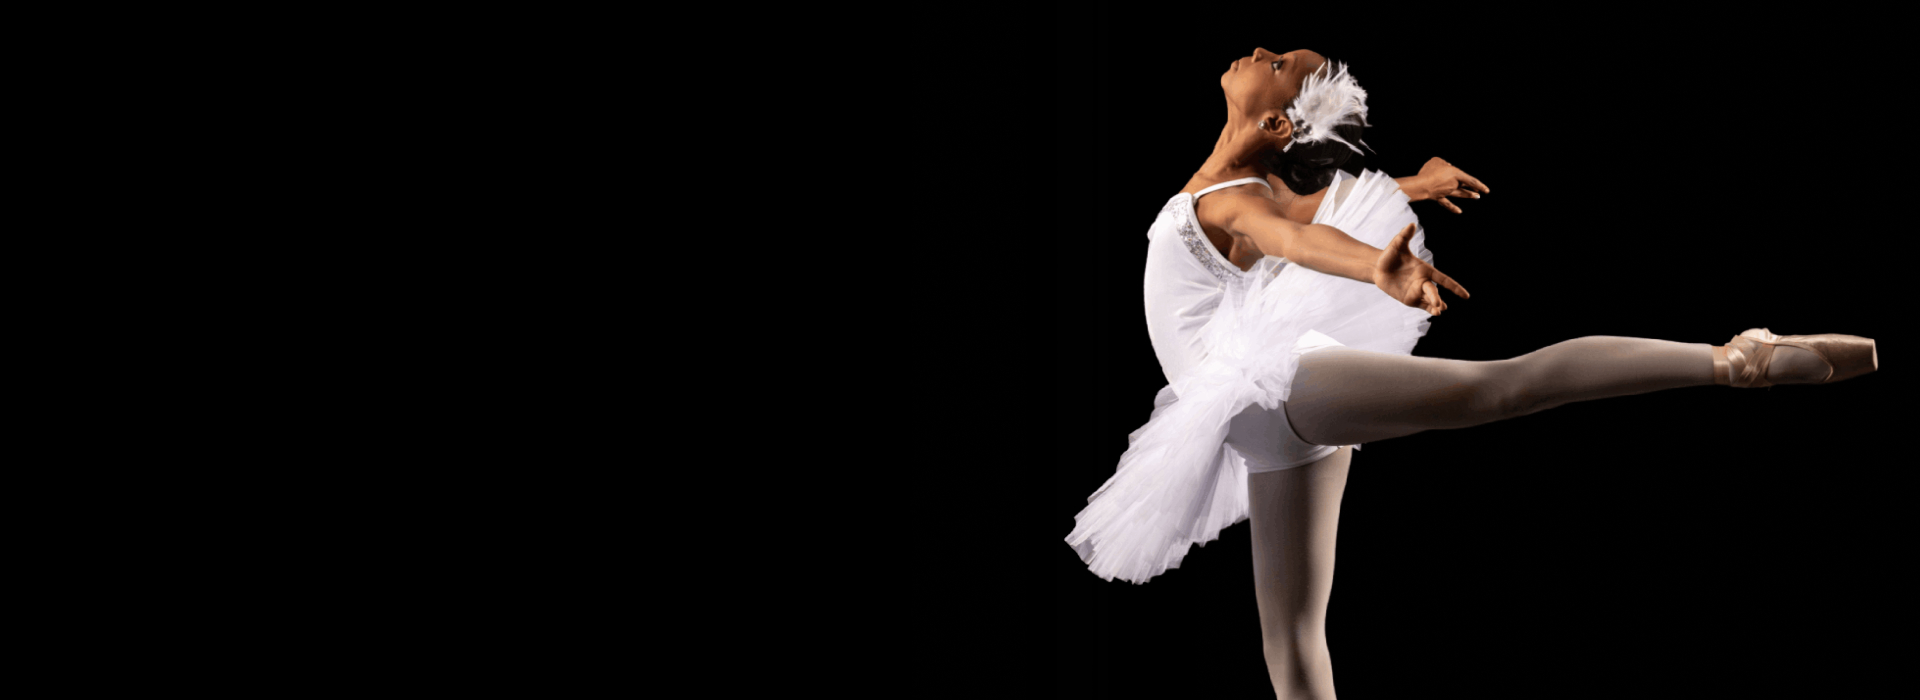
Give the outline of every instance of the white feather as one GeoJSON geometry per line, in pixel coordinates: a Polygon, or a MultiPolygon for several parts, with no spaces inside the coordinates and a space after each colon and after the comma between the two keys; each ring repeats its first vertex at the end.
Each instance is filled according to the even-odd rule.
{"type": "Polygon", "coordinates": [[[1293,139],[1284,150],[1290,149],[1293,144],[1308,144],[1331,139],[1343,144],[1360,154],[1360,149],[1339,136],[1333,128],[1345,124],[1356,124],[1370,126],[1366,121],[1367,110],[1366,93],[1348,72],[1345,65],[1329,62],[1304,79],[1298,97],[1285,113],[1295,126],[1293,139]]]}

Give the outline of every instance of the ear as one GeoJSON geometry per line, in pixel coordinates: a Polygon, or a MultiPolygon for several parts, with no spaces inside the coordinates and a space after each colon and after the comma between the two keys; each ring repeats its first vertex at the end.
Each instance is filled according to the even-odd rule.
{"type": "Polygon", "coordinates": [[[1293,126],[1290,120],[1282,113],[1270,113],[1262,117],[1266,126],[1263,131],[1273,138],[1281,140],[1290,140],[1293,132],[1293,126]]]}

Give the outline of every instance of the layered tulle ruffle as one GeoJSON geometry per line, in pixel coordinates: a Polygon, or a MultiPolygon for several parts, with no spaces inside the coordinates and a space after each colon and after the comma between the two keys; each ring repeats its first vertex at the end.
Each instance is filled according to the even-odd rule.
{"type": "MultiPolygon", "coordinates": [[[[1067,540],[1095,575],[1140,583],[1178,565],[1192,546],[1211,542],[1225,528],[1247,518],[1246,466],[1223,445],[1231,419],[1253,403],[1273,410],[1287,399],[1302,349],[1322,345],[1315,332],[1356,349],[1407,355],[1428,329],[1428,313],[1399,303],[1371,284],[1328,275],[1269,257],[1223,287],[1221,302],[1200,332],[1207,356],[1160,392],[1148,422],[1132,433],[1114,475],[1090,497],[1067,540]]],[[[1382,249],[1404,226],[1418,221],[1393,179],[1369,170],[1356,179],[1341,173],[1314,220],[1382,249]]],[[[1417,256],[1432,263],[1418,228],[1409,245],[1417,256]]]]}

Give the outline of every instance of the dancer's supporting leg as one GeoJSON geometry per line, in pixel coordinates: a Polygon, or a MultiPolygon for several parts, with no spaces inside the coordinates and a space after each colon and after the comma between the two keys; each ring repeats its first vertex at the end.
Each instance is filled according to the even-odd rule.
{"type": "Polygon", "coordinates": [[[1249,474],[1250,519],[1256,592],[1269,675],[1277,696],[1282,700],[1332,700],[1334,693],[1331,664],[1324,623],[1331,588],[1339,510],[1353,451],[1344,446],[1329,456],[1301,467],[1249,474]]]}
{"type": "MultiPolygon", "coordinates": [[[[1466,361],[1396,355],[1335,347],[1303,354],[1285,405],[1288,420],[1300,438],[1314,444],[1343,445],[1376,441],[1434,429],[1462,428],[1525,415],[1568,403],[1689,386],[1715,384],[1715,345],[1627,337],[1591,336],[1569,340],[1505,361],[1466,361]]],[[[1786,372],[1784,364],[1773,369],[1786,372]]]]}

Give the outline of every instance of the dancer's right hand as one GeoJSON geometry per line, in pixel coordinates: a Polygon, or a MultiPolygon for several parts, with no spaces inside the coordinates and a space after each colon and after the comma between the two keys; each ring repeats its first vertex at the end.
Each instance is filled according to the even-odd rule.
{"type": "Polygon", "coordinates": [[[1422,309],[1436,317],[1448,307],[1440,298],[1437,286],[1443,286],[1463,298],[1471,298],[1466,290],[1456,282],[1413,254],[1410,248],[1410,241],[1418,224],[1409,224],[1398,233],[1382,251],[1375,264],[1374,281],[1377,287],[1405,305],[1422,309]]]}

